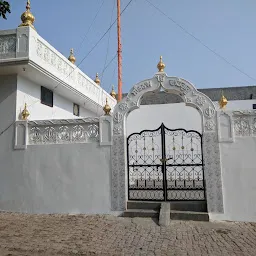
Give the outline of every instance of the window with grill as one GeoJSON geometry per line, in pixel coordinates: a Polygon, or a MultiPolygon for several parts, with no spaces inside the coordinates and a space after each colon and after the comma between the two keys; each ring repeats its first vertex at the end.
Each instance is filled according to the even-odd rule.
{"type": "Polygon", "coordinates": [[[53,107],[53,91],[50,90],[42,86],[41,87],[41,103],[50,107],[53,107]]]}

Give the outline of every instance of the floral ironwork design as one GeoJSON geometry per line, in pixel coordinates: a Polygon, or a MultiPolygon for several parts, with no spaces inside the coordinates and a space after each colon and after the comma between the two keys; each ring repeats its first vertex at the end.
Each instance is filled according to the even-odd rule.
{"type": "Polygon", "coordinates": [[[146,130],[139,133],[135,133],[130,135],[127,140],[128,149],[128,200],[205,200],[204,187],[203,161],[202,154],[202,143],[201,134],[195,131],[187,131],[183,129],[171,130],[167,128],[163,124],[156,130],[146,130]]]}

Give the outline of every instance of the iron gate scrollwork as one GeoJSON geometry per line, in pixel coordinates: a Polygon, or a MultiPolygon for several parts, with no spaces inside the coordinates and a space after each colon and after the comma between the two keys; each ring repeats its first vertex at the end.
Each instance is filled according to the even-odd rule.
{"type": "Polygon", "coordinates": [[[202,147],[202,136],[199,132],[191,130],[187,131],[183,129],[176,129],[174,130],[168,129],[163,123],[157,130],[145,130],[139,133],[132,134],[127,138],[128,170],[128,200],[135,200],[175,201],[190,200],[205,200],[205,192],[204,171],[202,147]]]}

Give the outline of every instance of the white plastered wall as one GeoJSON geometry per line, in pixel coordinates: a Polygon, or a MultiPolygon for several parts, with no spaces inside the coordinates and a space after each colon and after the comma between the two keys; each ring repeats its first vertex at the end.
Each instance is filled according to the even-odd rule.
{"type": "Polygon", "coordinates": [[[220,219],[236,221],[252,221],[256,222],[256,182],[255,184],[256,176],[256,137],[236,137],[234,143],[221,143],[220,149],[221,155],[221,160],[223,183],[224,205],[225,213],[220,219]]]}
{"type": "Polygon", "coordinates": [[[251,110],[239,111],[220,111],[218,116],[219,120],[219,136],[220,144],[221,162],[223,186],[224,203],[225,211],[223,216],[214,216],[218,219],[237,221],[252,221],[256,222],[256,206],[255,202],[256,194],[256,188],[255,184],[256,174],[256,127],[256,110],[251,110]],[[248,127],[247,124],[251,124],[248,127]]]}
{"type": "MultiPolygon", "coordinates": [[[[21,76],[18,76],[17,83],[17,98],[16,117],[18,120],[20,114],[24,107],[24,104],[27,103],[29,109],[30,115],[29,119],[33,120],[56,119],[65,119],[80,118],[73,115],[73,103],[67,99],[59,95],[54,92],[53,97],[53,107],[51,107],[41,104],[41,85],[36,84],[29,80],[21,76]]],[[[92,117],[97,115],[91,111],[84,108],[80,106],[80,117],[92,117]]]]}
{"type": "MultiPolygon", "coordinates": [[[[25,149],[14,150],[14,145],[15,127],[14,123],[20,106],[16,106],[16,104],[22,104],[24,98],[28,104],[37,99],[40,95],[40,86],[36,90],[36,86],[30,82],[19,78],[19,80],[27,85],[22,87],[22,83],[19,83],[19,88],[17,92],[17,75],[0,76],[0,133],[4,131],[0,136],[0,210],[7,211],[37,213],[83,213],[87,214],[100,213],[111,213],[110,196],[110,145],[100,146],[100,142],[69,144],[47,145],[30,145],[25,149]],[[21,93],[24,93],[22,98],[17,99],[17,94],[21,95],[21,93]],[[25,93],[21,89],[26,89],[25,93]]],[[[42,105],[39,101],[33,110],[31,107],[29,110],[33,119],[41,119],[52,118],[47,106],[42,105]]],[[[69,109],[65,110],[57,109],[58,117],[70,118],[69,109]]],[[[70,104],[60,97],[60,101],[65,104],[70,104]]]]}

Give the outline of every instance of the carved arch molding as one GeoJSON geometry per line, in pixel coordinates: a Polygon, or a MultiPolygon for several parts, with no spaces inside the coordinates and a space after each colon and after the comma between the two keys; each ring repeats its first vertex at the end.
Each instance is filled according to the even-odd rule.
{"type": "Polygon", "coordinates": [[[116,105],[113,112],[113,135],[112,158],[112,169],[111,206],[113,211],[122,211],[126,209],[127,193],[127,163],[126,140],[127,136],[126,131],[126,123],[127,115],[133,110],[139,108],[142,97],[145,93],[163,90],[167,93],[172,93],[181,96],[187,106],[191,106],[197,109],[201,115],[202,119],[203,143],[203,148],[205,169],[204,170],[205,175],[208,212],[215,213],[224,213],[221,174],[220,153],[217,132],[217,114],[214,103],[207,96],[200,92],[190,83],[183,79],[175,77],[169,77],[164,73],[156,73],[156,74],[153,78],[145,80],[135,85],[130,91],[126,98],[125,98],[116,105]]]}

